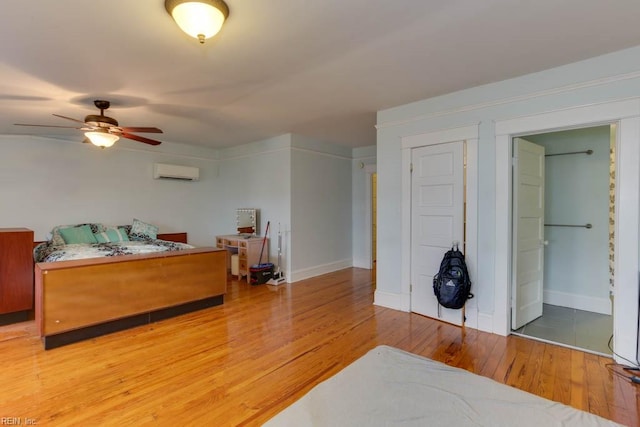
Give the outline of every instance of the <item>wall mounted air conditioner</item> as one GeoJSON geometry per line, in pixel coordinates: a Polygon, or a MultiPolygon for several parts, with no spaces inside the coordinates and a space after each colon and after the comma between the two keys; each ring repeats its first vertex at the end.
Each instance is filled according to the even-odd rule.
{"type": "Polygon", "coordinates": [[[153,175],[154,179],[168,179],[190,181],[199,181],[199,168],[193,167],[175,165],[155,163],[153,169],[153,175]]]}

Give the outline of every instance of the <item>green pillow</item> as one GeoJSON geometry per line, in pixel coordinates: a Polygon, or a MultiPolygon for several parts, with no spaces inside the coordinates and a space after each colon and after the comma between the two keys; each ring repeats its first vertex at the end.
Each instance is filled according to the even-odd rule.
{"type": "Polygon", "coordinates": [[[96,243],[98,243],[89,225],[85,225],[77,227],[72,227],[60,229],[59,232],[66,244],[96,243]]]}
{"type": "Polygon", "coordinates": [[[54,227],[51,233],[51,244],[54,246],[58,246],[66,244],[59,230],[67,228],[72,228],[79,227],[84,225],[88,225],[91,229],[92,233],[96,233],[104,231],[105,227],[101,224],[97,223],[82,223],[78,224],[59,225],[54,227]]]}
{"type": "Polygon", "coordinates": [[[121,228],[107,228],[104,232],[94,233],[94,235],[98,243],[107,243],[114,242],[129,241],[127,234],[125,229],[121,228]]]}

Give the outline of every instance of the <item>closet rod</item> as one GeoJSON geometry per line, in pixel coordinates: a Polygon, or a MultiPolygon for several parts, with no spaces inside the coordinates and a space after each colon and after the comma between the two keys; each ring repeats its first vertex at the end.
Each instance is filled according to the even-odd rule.
{"type": "Polygon", "coordinates": [[[593,227],[592,224],[588,223],[584,225],[576,225],[556,224],[544,224],[545,226],[564,227],[568,227],[585,228],[590,229],[593,227]]]}
{"type": "Polygon", "coordinates": [[[589,155],[593,154],[593,150],[590,149],[585,151],[568,152],[564,153],[546,154],[545,157],[556,156],[566,155],[579,154],[584,154],[589,155]]]}

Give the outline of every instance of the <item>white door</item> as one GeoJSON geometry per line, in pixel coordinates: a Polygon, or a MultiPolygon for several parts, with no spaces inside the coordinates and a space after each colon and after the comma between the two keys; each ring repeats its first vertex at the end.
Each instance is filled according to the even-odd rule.
{"type": "Polygon", "coordinates": [[[521,138],[514,138],[513,229],[512,288],[512,329],[517,329],[534,320],[542,315],[543,303],[544,242],[544,196],[545,152],[544,147],[532,143],[521,138]]]}
{"type": "Polygon", "coordinates": [[[460,251],[464,251],[464,141],[448,143],[417,148],[412,150],[411,213],[411,307],[413,312],[442,320],[459,325],[463,323],[462,310],[453,310],[442,307],[438,311],[438,303],[433,291],[433,276],[438,272],[441,260],[454,242],[459,242],[460,251]]]}

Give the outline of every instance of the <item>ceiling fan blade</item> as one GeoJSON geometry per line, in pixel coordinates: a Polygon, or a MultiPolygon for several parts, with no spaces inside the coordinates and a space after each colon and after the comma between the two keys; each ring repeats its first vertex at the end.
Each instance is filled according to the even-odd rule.
{"type": "Polygon", "coordinates": [[[63,128],[74,129],[83,130],[83,128],[70,126],[49,125],[33,124],[28,124],[16,123],[13,125],[22,126],[41,127],[46,127],[63,128]]]}
{"type": "Polygon", "coordinates": [[[162,143],[159,141],[140,136],[124,132],[119,134],[122,137],[133,140],[151,145],[158,145],[162,143]]]}
{"type": "Polygon", "coordinates": [[[87,124],[83,121],[68,117],[56,114],[53,114],[54,116],[68,120],[70,120],[85,125],[87,124]]]}
{"type": "Polygon", "coordinates": [[[124,133],[125,132],[147,133],[162,133],[164,132],[160,129],[155,127],[120,127],[124,133]]]}

